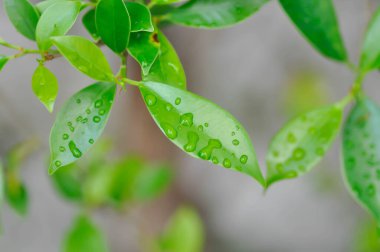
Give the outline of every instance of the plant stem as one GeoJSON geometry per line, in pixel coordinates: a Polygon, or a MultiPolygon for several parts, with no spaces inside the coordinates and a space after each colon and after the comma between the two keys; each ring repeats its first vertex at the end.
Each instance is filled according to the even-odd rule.
{"type": "Polygon", "coordinates": [[[127,78],[123,78],[122,80],[123,82],[134,86],[141,87],[143,85],[142,82],[134,80],[127,78]]]}

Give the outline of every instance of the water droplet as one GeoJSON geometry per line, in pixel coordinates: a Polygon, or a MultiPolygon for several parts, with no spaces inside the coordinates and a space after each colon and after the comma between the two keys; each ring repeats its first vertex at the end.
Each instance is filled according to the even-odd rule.
{"type": "Polygon", "coordinates": [[[156,96],[150,94],[145,96],[145,100],[146,104],[150,107],[155,105],[157,103],[157,99],[156,96]]]}
{"type": "Polygon", "coordinates": [[[176,97],[175,104],[176,105],[180,105],[181,103],[181,99],[179,96],[177,99],[176,97]]]}
{"type": "Polygon", "coordinates": [[[208,145],[199,151],[198,155],[201,159],[206,160],[210,160],[212,155],[212,152],[216,149],[218,149],[222,148],[222,145],[220,141],[216,139],[211,139],[208,141],[208,145]]]}
{"type": "Polygon", "coordinates": [[[243,155],[240,157],[240,161],[242,164],[246,164],[248,160],[248,156],[247,155],[243,155]]]}
{"type": "Polygon", "coordinates": [[[92,144],[94,144],[94,139],[89,139],[89,143],[92,144]]]}
{"type": "Polygon", "coordinates": [[[99,116],[94,116],[93,118],[93,122],[98,123],[102,120],[101,119],[99,116]]]}
{"type": "Polygon", "coordinates": [[[171,111],[173,108],[173,106],[169,103],[167,103],[165,107],[165,108],[167,111],[171,111]]]}
{"type": "Polygon", "coordinates": [[[76,99],[76,103],[80,104],[81,103],[81,99],[77,98],[79,99],[76,99]]]}
{"type": "Polygon", "coordinates": [[[83,117],[82,116],[78,116],[76,119],[77,122],[81,122],[83,119],[83,117]]]}
{"type": "Polygon", "coordinates": [[[103,115],[107,112],[103,109],[99,110],[99,115],[103,115]]]}
{"type": "Polygon", "coordinates": [[[57,160],[56,162],[55,160],[55,166],[60,167],[62,165],[61,161],[57,160]]]}
{"type": "Polygon", "coordinates": [[[287,141],[290,143],[296,143],[297,141],[297,139],[293,133],[289,133],[287,136],[287,141]]]}
{"type": "Polygon", "coordinates": [[[69,126],[69,130],[72,132],[76,131],[75,130],[75,128],[71,126],[69,126]]]}
{"type": "Polygon", "coordinates": [[[296,161],[302,160],[305,156],[305,151],[301,148],[296,148],[293,152],[293,159],[298,160],[296,161]]]}
{"type": "Polygon", "coordinates": [[[72,126],[72,122],[67,122],[67,126],[72,126]]]}
{"type": "Polygon", "coordinates": [[[181,115],[180,119],[180,123],[184,126],[186,126],[191,127],[193,124],[193,114],[191,113],[188,113],[181,115]]]}
{"type": "Polygon", "coordinates": [[[91,113],[91,110],[90,109],[86,109],[86,113],[89,114],[91,113]]]}
{"type": "Polygon", "coordinates": [[[63,134],[62,138],[64,139],[62,140],[66,140],[70,137],[69,136],[68,134],[63,134]]]}
{"type": "Polygon", "coordinates": [[[237,139],[235,139],[232,141],[233,145],[238,146],[240,143],[241,142],[237,139]]]}
{"type": "Polygon", "coordinates": [[[231,134],[231,136],[235,136],[236,133],[233,131],[231,134]]]}
{"type": "Polygon", "coordinates": [[[96,101],[94,106],[96,107],[94,108],[99,108],[103,105],[103,101],[102,100],[98,100],[96,101]]]}
{"type": "Polygon", "coordinates": [[[210,126],[209,125],[208,123],[204,123],[204,125],[206,128],[210,126]]]}
{"type": "Polygon", "coordinates": [[[69,148],[73,156],[77,158],[80,158],[82,155],[81,151],[79,150],[73,141],[70,141],[69,144],[69,148]]]}
{"type": "Polygon", "coordinates": [[[214,164],[218,164],[219,162],[218,158],[214,156],[213,158],[212,156],[212,161],[214,164]]]}
{"type": "Polygon", "coordinates": [[[201,133],[204,129],[202,125],[199,125],[198,128],[198,129],[201,133]]]}
{"type": "Polygon", "coordinates": [[[226,168],[231,168],[231,161],[230,160],[226,158],[226,159],[223,160],[223,166],[226,168]]]}
{"type": "Polygon", "coordinates": [[[185,144],[184,148],[186,152],[192,152],[196,150],[197,144],[199,140],[199,136],[194,132],[190,132],[187,134],[188,142],[189,143],[185,144]]]}
{"type": "Polygon", "coordinates": [[[177,138],[177,134],[178,136],[176,129],[172,126],[169,124],[165,123],[161,125],[163,126],[162,127],[164,131],[168,138],[173,140],[173,139],[177,138]]]}
{"type": "Polygon", "coordinates": [[[62,152],[66,151],[66,148],[64,146],[60,146],[59,149],[60,152],[62,152]]]}

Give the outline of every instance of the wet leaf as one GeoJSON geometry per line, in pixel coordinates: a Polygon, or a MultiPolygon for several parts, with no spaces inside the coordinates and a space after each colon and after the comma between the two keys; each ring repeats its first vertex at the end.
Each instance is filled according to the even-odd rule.
{"type": "Polygon", "coordinates": [[[181,89],[164,84],[152,82],[145,82],[140,89],[143,95],[146,104],[155,121],[168,138],[180,148],[192,156],[198,158],[209,161],[229,169],[241,172],[251,176],[264,186],[265,183],[257,161],[255,152],[250,139],[247,133],[243,127],[232,115],[213,103],[201,97],[181,89]]]}
{"type": "Polygon", "coordinates": [[[133,2],[127,2],[126,4],[128,11],[130,15],[131,25],[131,32],[139,32],[143,31],[148,32],[153,32],[154,30],[151,14],[149,8],[145,5],[133,2]]]}
{"type": "Polygon", "coordinates": [[[40,19],[38,22],[36,30],[36,36],[37,42],[39,49],[45,51],[49,49],[52,45],[51,38],[55,36],[61,36],[66,34],[71,28],[74,24],[79,14],[81,4],[78,2],[68,1],[63,2],[59,2],[51,6],[42,14],[40,19]]]}
{"type": "Polygon", "coordinates": [[[51,131],[50,139],[51,161],[49,172],[51,175],[60,167],[65,166],[74,162],[87,152],[90,148],[99,138],[105,128],[116,92],[116,84],[112,83],[99,82],[85,88],[72,96],[64,105],[59,112],[55,122],[51,131]]]}
{"type": "Polygon", "coordinates": [[[35,94],[41,102],[42,102],[49,112],[53,111],[55,100],[57,96],[58,92],[58,81],[54,74],[48,69],[44,65],[39,65],[35,71],[32,78],[32,88],[35,94]]]}
{"type": "Polygon", "coordinates": [[[91,9],[83,16],[82,21],[83,24],[86,29],[93,38],[96,41],[100,39],[100,37],[97,31],[96,25],[95,14],[95,9],[91,9]]]}
{"type": "Polygon", "coordinates": [[[27,0],[4,0],[4,7],[7,14],[10,20],[19,33],[23,35],[28,39],[35,40],[36,36],[36,27],[39,19],[39,15],[37,11],[31,3],[27,0]]]}
{"type": "Polygon", "coordinates": [[[102,52],[95,44],[88,40],[82,37],[76,36],[63,36],[61,37],[57,37],[51,38],[54,44],[60,52],[76,69],[92,78],[96,80],[105,81],[114,81],[112,70],[106,58],[102,52]]]}
{"type": "Polygon", "coordinates": [[[290,18],[302,33],[317,50],[325,56],[338,61],[347,61],[347,53],[341,36],[334,6],[332,0],[307,0],[309,1],[301,0],[280,0],[281,5],[290,18]]]}
{"type": "Polygon", "coordinates": [[[9,58],[5,56],[0,55],[0,71],[2,70],[5,65],[6,65],[9,60],[9,58]]]}

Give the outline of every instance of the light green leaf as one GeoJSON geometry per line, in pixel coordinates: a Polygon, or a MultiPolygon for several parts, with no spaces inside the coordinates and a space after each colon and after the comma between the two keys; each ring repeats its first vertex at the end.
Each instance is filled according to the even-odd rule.
{"type": "Polygon", "coordinates": [[[106,58],[102,52],[95,44],[88,40],[82,37],[76,36],[63,36],[61,37],[56,37],[52,38],[53,43],[64,57],[77,69],[81,72],[96,80],[103,81],[114,81],[112,70],[106,58]]]}
{"type": "Polygon", "coordinates": [[[235,1],[227,0],[192,0],[176,9],[167,16],[168,21],[181,25],[199,28],[214,29],[228,27],[240,22],[248,18],[261,8],[269,0],[233,0],[235,1]]]}
{"type": "Polygon", "coordinates": [[[83,24],[86,29],[90,34],[96,41],[100,39],[100,37],[97,31],[95,17],[95,9],[91,9],[83,16],[82,21],[83,24]]]}
{"type": "Polygon", "coordinates": [[[142,69],[143,74],[145,75],[149,73],[150,69],[157,58],[160,50],[160,45],[158,41],[155,41],[155,38],[157,38],[157,33],[138,32],[131,34],[130,41],[128,47],[128,51],[131,56],[139,63],[142,69]]]}
{"type": "Polygon", "coordinates": [[[166,5],[175,3],[184,2],[184,0],[152,0],[152,4],[153,3],[156,5],[166,5]]]}
{"type": "Polygon", "coordinates": [[[201,97],[181,89],[164,84],[152,82],[145,82],[140,88],[147,106],[154,119],[160,128],[171,141],[190,155],[194,157],[209,161],[229,169],[235,170],[249,175],[256,179],[261,184],[266,185],[258,164],[255,152],[250,139],[247,133],[243,127],[232,115],[213,103],[201,97]]]}
{"type": "Polygon", "coordinates": [[[378,69],[380,66],[380,45],[377,43],[380,39],[380,7],[375,13],[367,29],[367,30],[362,48],[360,62],[360,69],[363,73],[374,69],[378,69]]]}
{"type": "Polygon", "coordinates": [[[380,133],[379,129],[380,121],[380,107],[368,98],[362,98],[355,106],[350,113],[344,127],[342,151],[343,156],[344,172],[347,181],[347,185],[355,199],[365,207],[376,219],[380,226],[380,133]]]}
{"type": "Polygon", "coordinates": [[[311,111],[300,116],[292,120],[276,134],[270,145],[266,158],[268,169],[267,187],[278,180],[295,178],[310,171],[322,158],[331,145],[337,134],[340,128],[343,115],[343,111],[346,104],[345,99],[344,102],[340,102],[333,105],[311,111]]]}
{"type": "Polygon", "coordinates": [[[52,45],[51,38],[55,36],[61,36],[66,34],[71,28],[74,24],[79,14],[80,9],[81,5],[79,2],[68,1],[66,2],[60,2],[55,4],[50,7],[42,14],[40,19],[37,25],[36,32],[36,36],[37,42],[39,49],[45,51],[49,49],[52,45]]]}
{"type": "Polygon", "coordinates": [[[96,24],[98,33],[105,44],[116,53],[120,53],[124,51],[127,47],[129,40],[131,28],[131,22],[129,14],[125,4],[122,0],[101,0],[98,4],[96,8],[96,24]]]}
{"type": "Polygon", "coordinates": [[[98,139],[106,126],[116,91],[116,84],[100,82],[89,86],[83,89],[71,97],[64,105],[59,112],[55,122],[51,131],[50,139],[51,161],[49,172],[52,175],[60,166],[65,166],[74,162],[87,152],[90,148],[98,139]]]}
{"type": "Polygon", "coordinates": [[[347,61],[347,53],[340,33],[339,26],[332,0],[279,0],[283,8],[293,22],[316,49],[325,56],[338,61],[347,61]]]}
{"type": "Polygon", "coordinates": [[[19,33],[23,34],[27,39],[35,40],[36,36],[36,27],[39,19],[39,15],[37,11],[31,3],[27,0],[4,0],[4,7],[9,18],[12,23],[19,33]]]}
{"type": "Polygon", "coordinates": [[[6,65],[9,60],[10,59],[6,56],[4,56],[0,55],[0,71],[2,70],[5,65],[6,65]]]}
{"type": "Polygon", "coordinates": [[[188,207],[180,207],[172,217],[162,237],[159,242],[160,251],[165,252],[199,252],[203,251],[204,247],[204,229],[202,221],[200,217],[196,211],[192,208],[188,207]]]}
{"type": "Polygon", "coordinates": [[[73,226],[66,235],[63,246],[63,252],[86,252],[84,251],[93,252],[105,252],[109,251],[107,247],[107,243],[105,238],[103,234],[96,225],[92,222],[90,218],[84,215],[79,215],[76,219],[73,226]]]}
{"type": "Polygon", "coordinates": [[[42,1],[37,3],[36,6],[37,10],[41,13],[43,13],[46,9],[55,4],[59,2],[71,1],[69,0],[45,0],[47,1],[42,1]]]}
{"type": "Polygon", "coordinates": [[[145,5],[133,2],[127,2],[126,4],[128,11],[130,15],[131,25],[131,32],[139,32],[143,31],[148,32],[153,32],[154,30],[151,14],[149,8],[145,5]]]}
{"type": "Polygon", "coordinates": [[[78,201],[82,200],[82,184],[83,182],[80,174],[76,171],[80,168],[73,164],[69,165],[61,168],[51,176],[53,184],[57,191],[65,198],[69,200],[78,201]]]}
{"type": "Polygon", "coordinates": [[[53,111],[55,100],[57,96],[58,92],[58,81],[54,74],[48,69],[44,65],[39,65],[35,71],[32,80],[32,88],[35,94],[38,98],[45,106],[49,112],[53,111]]]}
{"type": "Polygon", "coordinates": [[[5,189],[5,194],[8,204],[19,214],[23,216],[27,215],[28,209],[28,195],[27,191],[25,187],[14,172],[9,172],[6,174],[5,189]]]}
{"type": "Polygon", "coordinates": [[[144,75],[143,78],[145,81],[149,81],[165,83],[182,89],[186,89],[186,75],[180,60],[175,50],[163,33],[159,31],[158,34],[158,40],[160,44],[160,49],[159,54],[157,58],[151,67],[148,74],[144,75]]]}

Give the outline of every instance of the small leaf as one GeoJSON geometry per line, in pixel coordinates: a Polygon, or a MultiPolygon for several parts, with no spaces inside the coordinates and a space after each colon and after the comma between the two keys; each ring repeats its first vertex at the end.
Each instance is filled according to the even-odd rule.
{"type": "Polygon", "coordinates": [[[327,57],[340,61],[347,61],[347,53],[340,33],[339,26],[332,0],[279,0],[283,8],[290,18],[303,34],[318,51],[327,57]]]}
{"type": "Polygon", "coordinates": [[[80,9],[81,5],[79,2],[69,1],[65,1],[63,2],[59,2],[51,6],[42,14],[40,19],[37,25],[36,32],[36,36],[37,42],[39,49],[45,51],[49,49],[52,45],[51,38],[55,36],[61,36],[66,34],[71,28],[74,24],[79,14],[80,9]]]}
{"type": "Polygon", "coordinates": [[[42,13],[51,6],[57,3],[61,2],[70,1],[68,0],[45,0],[47,1],[42,1],[37,3],[36,6],[37,10],[41,13],[42,13]]]}
{"type": "Polygon", "coordinates": [[[133,2],[128,2],[127,1],[126,6],[130,15],[131,25],[131,32],[139,32],[143,31],[148,32],[153,32],[154,30],[151,14],[149,9],[145,5],[133,2]]]}
{"type": "Polygon", "coordinates": [[[367,29],[367,30],[362,48],[360,62],[360,68],[362,72],[366,72],[374,69],[378,69],[380,66],[380,45],[377,43],[380,39],[380,7],[374,15],[367,29]]]}
{"type": "Polygon", "coordinates": [[[289,122],[285,127],[280,130],[271,142],[266,158],[268,169],[267,187],[278,180],[295,178],[307,172],[320,161],[331,145],[337,134],[341,124],[345,103],[341,102],[334,105],[314,110],[296,118],[289,122]]]}
{"type": "Polygon", "coordinates": [[[73,226],[66,235],[66,237],[63,246],[63,252],[82,252],[86,251],[97,252],[105,252],[109,251],[107,247],[107,243],[105,238],[102,233],[96,225],[92,222],[90,218],[84,215],[79,215],[76,219],[73,226]]]}
{"type": "Polygon", "coordinates": [[[28,195],[27,191],[25,187],[19,179],[16,174],[12,172],[8,172],[6,176],[5,187],[5,194],[8,204],[19,214],[23,216],[27,215],[28,207],[28,195]]]}
{"type": "Polygon", "coordinates": [[[187,91],[164,84],[152,82],[145,82],[140,89],[143,95],[146,104],[155,121],[168,138],[180,148],[192,156],[198,158],[209,161],[227,168],[241,172],[251,176],[263,185],[265,184],[257,160],[255,152],[250,139],[247,133],[241,124],[230,114],[211,102],[187,91]]]}
{"type": "Polygon", "coordinates": [[[184,0],[152,0],[152,4],[153,3],[156,5],[166,5],[175,3],[184,2],[184,0]]]}
{"type": "Polygon", "coordinates": [[[95,9],[91,9],[83,16],[82,21],[83,24],[86,29],[93,38],[96,41],[100,39],[100,37],[97,31],[95,17],[95,9]]]}
{"type": "Polygon", "coordinates": [[[0,71],[2,70],[5,65],[6,65],[9,60],[9,58],[5,56],[0,55],[0,71]]]}
{"type": "Polygon", "coordinates": [[[129,14],[127,9],[123,0],[102,0],[97,4],[96,11],[96,24],[98,33],[105,44],[116,53],[120,53],[124,51],[127,47],[129,40],[131,28],[131,22],[129,14]]]}
{"type": "Polygon", "coordinates": [[[158,34],[158,40],[160,44],[160,49],[159,54],[157,58],[151,67],[148,74],[144,75],[143,78],[145,81],[149,81],[165,83],[182,89],[186,89],[186,75],[180,60],[175,50],[163,33],[159,31],[158,34]]]}
{"type": "Polygon", "coordinates": [[[269,0],[233,0],[235,1],[227,0],[192,0],[176,9],[167,16],[168,20],[176,24],[198,28],[214,29],[228,27],[240,22],[251,16],[263,6],[269,0]]]}
{"type": "Polygon", "coordinates": [[[106,83],[98,82],[83,89],[71,97],[64,105],[58,114],[55,122],[51,131],[50,139],[51,161],[49,172],[51,175],[60,167],[73,163],[89,150],[92,145],[98,140],[106,125],[115,95],[116,91],[116,84],[112,83],[106,83]]]}
{"type": "Polygon", "coordinates": [[[65,198],[69,200],[78,201],[82,200],[82,180],[77,171],[79,167],[74,164],[69,165],[61,168],[51,176],[54,185],[57,191],[65,198]]]}
{"type": "Polygon", "coordinates": [[[128,51],[133,58],[141,65],[142,71],[144,75],[148,74],[154,62],[157,58],[159,53],[160,44],[155,39],[158,33],[138,32],[131,34],[130,42],[128,47],[128,51]]]}
{"type": "Polygon", "coordinates": [[[38,98],[45,106],[49,112],[53,111],[55,100],[57,96],[58,92],[58,81],[54,74],[48,69],[42,65],[39,65],[33,75],[32,80],[32,88],[35,94],[38,98]]]}
{"type": "Polygon", "coordinates": [[[4,7],[10,20],[19,33],[23,34],[27,39],[35,40],[36,27],[39,19],[39,15],[37,11],[31,3],[27,0],[4,0],[4,7]]]}
{"type": "Polygon", "coordinates": [[[347,184],[355,199],[365,207],[376,219],[379,226],[380,224],[380,138],[380,133],[379,129],[380,121],[380,107],[368,98],[362,98],[355,106],[350,113],[344,127],[342,151],[343,155],[344,173],[346,178],[347,184]]]}
{"type": "Polygon", "coordinates": [[[102,52],[95,44],[88,40],[82,37],[76,36],[63,36],[61,37],[56,37],[52,38],[53,43],[64,57],[77,69],[81,72],[96,80],[103,81],[114,81],[112,70],[106,58],[102,52]]]}

